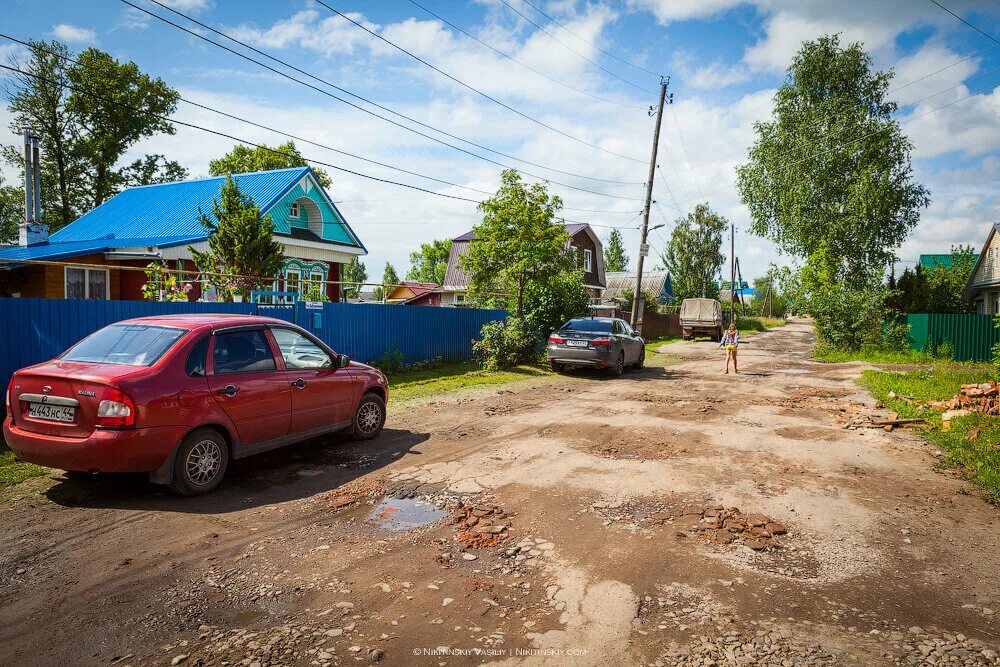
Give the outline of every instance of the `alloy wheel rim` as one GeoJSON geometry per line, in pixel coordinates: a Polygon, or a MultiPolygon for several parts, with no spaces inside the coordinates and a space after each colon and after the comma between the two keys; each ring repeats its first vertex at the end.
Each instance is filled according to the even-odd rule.
{"type": "Polygon", "coordinates": [[[358,420],[359,430],[366,434],[374,431],[377,427],[381,419],[381,411],[377,404],[373,402],[368,402],[361,406],[358,415],[358,420]]]}
{"type": "Polygon", "coordinates": [[[191,450],[187,457],[186,464],[186,470],[189,480],[196,485],[204,485],[213,481],[221,469],[222,461],[222,453],[218,444],[210,440],[204,440],[197,443],[191,450]]]}
{"type": "Polygon", "coordinates": [[[624,354],[620,353],[618,357],[616,368],[619,373],[624,370],[624,354]]]}

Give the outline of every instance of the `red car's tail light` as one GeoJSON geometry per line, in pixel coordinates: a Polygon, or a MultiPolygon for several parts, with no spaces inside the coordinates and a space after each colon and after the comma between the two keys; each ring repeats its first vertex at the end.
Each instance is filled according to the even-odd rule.
{"type": "Polygon", "coordinates": [[[599,346],[609,346],[612,342],[610,338],[604,337],[606,338],[595,338],[590,341],[591,345],[596,347],[599,346]]]}
{"type": "Polygon", "coordinates": [[[565,342],[565,339],[560,336],[556,334],[551,334],[548,339],[549,342],[557,344],[561,344],[565,342]]]}
{"type": "Polygon", "coordinates": [[[5,397],[5,408],[8,416],[13,417],[14,412],[13,407],[11,400],[11,393],[13,389],[14,381],[13,376],[9,382],[7,386],[5,397]]]}
{"type": "Polygon", "coordinates": [[[98,408],[96,426],[106,428],[133,428],[135,424],[135,405],[131,398],[115,387],[109,387],[105,392],[98,408]]]}

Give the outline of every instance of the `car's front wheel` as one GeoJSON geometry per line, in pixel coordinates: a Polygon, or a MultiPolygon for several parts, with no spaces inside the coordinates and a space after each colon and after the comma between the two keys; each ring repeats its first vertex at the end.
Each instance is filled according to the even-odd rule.
{"type": "Polygon", "coordinates": [[[169,489],[178,494],[188,496],[201,495],[212,491],[219,486],[227,470],[229,455],[228,448],[224,439],[218,432],[212,429],[204,428],[192,432],[182,441],[175,456],[173,476],[169,489]]]}
{"type": "Polygon", "coordinates": [[[362,440],[368,440],[376,437],[381,431],[384,425],[386,417],[385,401],[375,393],[368,393],[363,396],[354,415],[352,433],[355,439],[362,440]]]}
{"type": "Polygon", "coordinates": [[[637,370],[641,370],[644,366],[645,354],[645,350],[643,347],[640,351],[639,357],[633,367],[633,368],[637,370]]]}

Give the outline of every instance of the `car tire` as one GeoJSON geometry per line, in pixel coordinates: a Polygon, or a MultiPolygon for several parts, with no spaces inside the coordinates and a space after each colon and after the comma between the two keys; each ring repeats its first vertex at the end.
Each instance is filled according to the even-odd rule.
{"type": "Polygon", "coordinates": [[[641,370],[644,366],[645,354],[645,348],[640,349],[640,354],[637,361],[632,367],[637,370],[641,370]]]}
{"type": "Polygon", "coordinates": [[[353,418],[352,429],[352,434],[355,440],[369,440],[377,437],[383,428],[386,418],[386,409],[384,400],[375,393],[367,393],[361,399],[353,418]]]}
{"type": "Polygon", "coordinates": [[[562,373],[566,367],[562,363],[551,361],[549,364],[551,371],[555,373],[562,373]]]}
{"type": "Polygon", "coordinates": [[[620,351],[617,358],[615,365],[610,367],[610,371],[611,375],[616,377],[621,375],[624,371],[625,365],[624,360],[625,358],[624,351],[620,351]]]}
{"type": "Polygon", "coordinates": [[[170,490],[179,495],[194,496],[209,493],[219,486],[228,468],[229,454],[227,443],[219,432],[210,428],[202,428],[189,433],[181,442],[175,454],[172,479],[169,485],[170,490]]]}

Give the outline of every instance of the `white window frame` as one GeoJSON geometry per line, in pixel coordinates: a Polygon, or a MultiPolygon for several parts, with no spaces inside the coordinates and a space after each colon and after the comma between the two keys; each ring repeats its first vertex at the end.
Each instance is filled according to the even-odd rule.
{"type": "Polygon", "coordinates": [[[585,272],[592,272],[593,252],[589,249],[584,249],[584,261],[583,263],[585,272]]]}
{"type": "Polygon", "coordinates": [[[90,282],[89,278],[91,272],[101,272],[105,274],[105,281],[106,295],[103,300],[110,300],[111,294],[110,273],[108,269],[96,269],[78,266],[64,266],[64,298],[69,300],[68,291],[68,270],[73,269],[84,271],[84,296],[83,300],[90,300],[90,282]]]}
{"type": "Polygon", "coordinates": [[[455,292],[453,299],[453,304],[458,305],[464,305],[466,302],[466,294],[462,292],[455,292]]]}
{"type": "Polygon", "coordinates": [[[326,287],[323,270],[319,268],[311,268],[309,275],[309,289],[305,291],[311,291],[314,284],[320,286],[321,294],[326,294],[326,287]]]}
{"type": "MultiPolygon", "coordinates": [[[[302,268],[290,268],[285,270],[284,279],[285,277],[284,292],[293,292],[300,296],[303,290],[302,279],[302,268]],[[295,274],[296,285],[296,289],[290,289],[289,280],[291,274],[295,274]]],[[[287,297],[290,299],[297,300],[297,297],[287,297]]]]}
{"type": "Polygon", "coordinates": [[[289,217],[291,218],[300,219],[300,205],[298,201],[290,203],[290,210],[289,217]]]}

